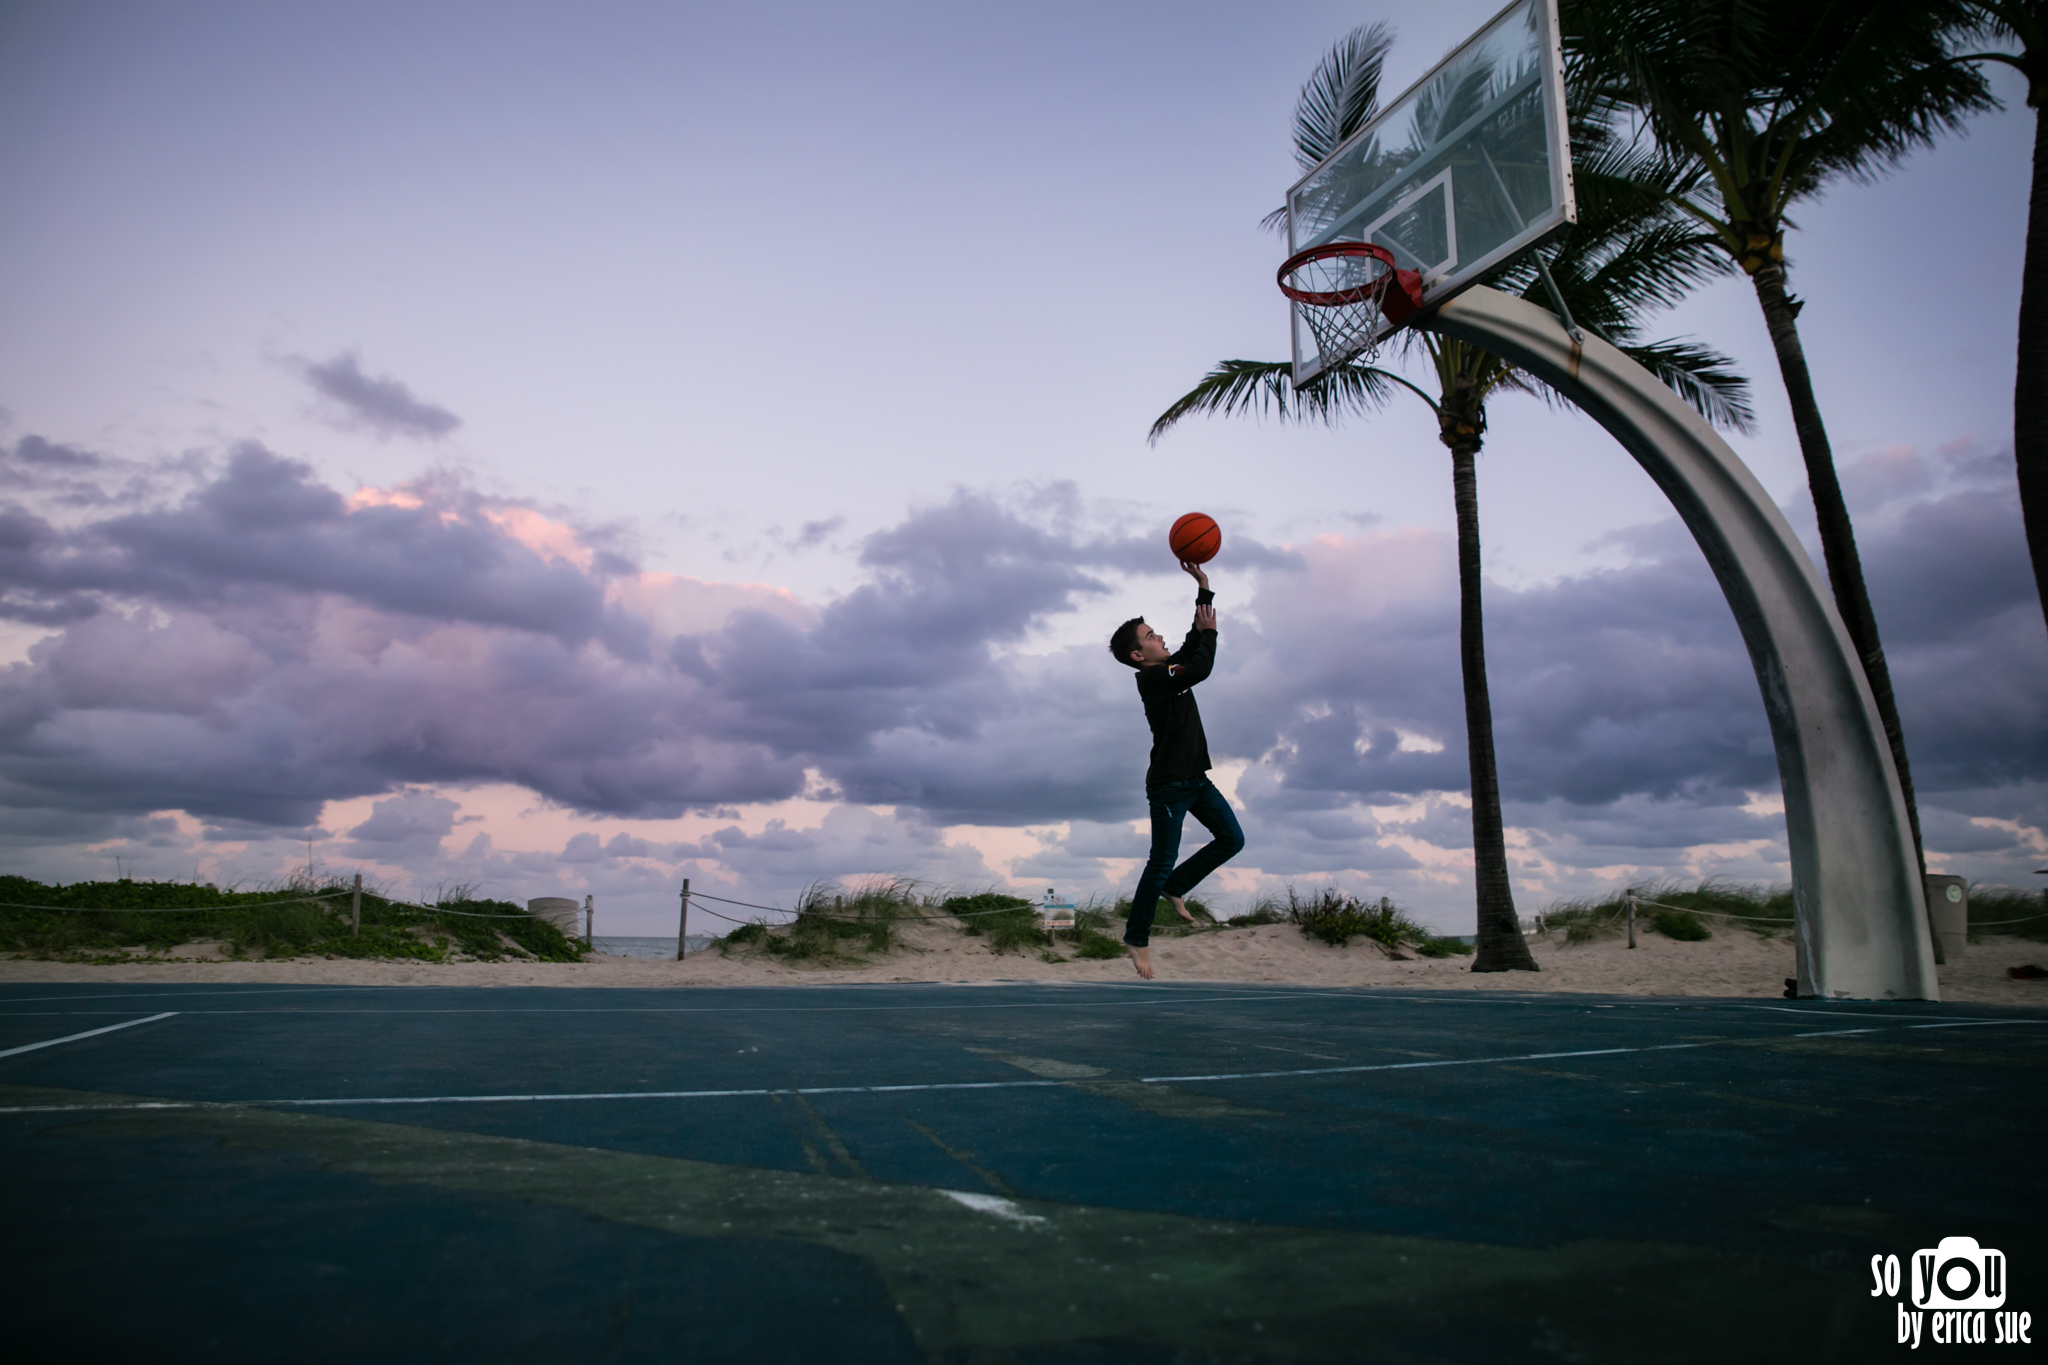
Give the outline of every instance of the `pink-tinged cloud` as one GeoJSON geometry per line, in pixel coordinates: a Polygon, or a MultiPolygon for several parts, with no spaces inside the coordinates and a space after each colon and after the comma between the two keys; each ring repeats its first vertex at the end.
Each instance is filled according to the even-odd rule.
{"type": "MultiPolygon", "coordinates": [[[[715,583],[644,570],[603,534],[441,476],[343,497],[301,464],[249,445],[167,497],[178,470],[120,465],[29,439],[0,462],[0,613],[50,632],[0,678],[0,798],[33,845],[109,836],[163,811],[188,811],[219,831],[299,831],[331,800],[377,797],[373,815],[346,830],[347,848],[383,863],[606,868],[617,877],[691,866],[775,878],[916,867],[842,865],[868,838],[895,857],[982,866],[937,833],[950,825],[1055,827],[1024,871],[1080,873],[1132,854],[1120,823],[1141,817],[1146,734],[1130,678],[1095,645],[1028,653],[1015,648],[1051,618],[1084,609],[1106,630],[1129,611],[1108,593],[1112,575],[1163,571],[1156,545],[1086,530],[1087,518],[961,491],[862,542],[863,581],[822,606],[767,585],[715,583]],[[684,841],[573,840],[558,852],[494,853],[489,831],[455,831],[447,793],[506,783],[588,816],[661,819],[813,794],[895,813],[684,841]]],[[[1277,874],[1433,868],[1420,853],[1463,845],[1465,776],[1454,563],[1444,536],[1399,530],[1313,540],[1294,551],[1248,545],[1224,591],[1220,664],[1201,697],[1213,753],[1232,764],[1257,865],[1277,874]]],[[[1782,816],[1754,799],[1777,781],[1750,665],[1712,577],[1675,521],[1630,532],[1631,564],[1521,591],[1487,587],[1487,638],[1502,785],[1529,858],[1608,868],[1782,839],[1782,816]]],[[[2012,830],[2048,825],[2048,664],[2004,460],[1888,453],[1865,471],[1864,552],[1913,746],[1930,844],[2011,860],[2025,853],[2012,830]]]]}

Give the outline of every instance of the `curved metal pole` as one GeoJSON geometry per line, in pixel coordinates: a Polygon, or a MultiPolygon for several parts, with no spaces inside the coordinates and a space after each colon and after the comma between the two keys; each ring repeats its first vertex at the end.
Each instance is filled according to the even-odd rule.
{"type": "Polygon", "coordinates": [[[1871,693],[1824,581],[1763,486],[1708,425],[1644,368],[1596,336],[1575,347],[1556,317],[1538,306],[1482,286],[1465,291],[1415,325],[1486,349],[1542,378],[1599,422],[1634,456],[1671,501],[1704,553],[1732,609],[1755,668],[1776,748],[1792,866],[1799,995],[1830,998],[1939,999],[1925,908],[1899,782],[1871,693]]]}

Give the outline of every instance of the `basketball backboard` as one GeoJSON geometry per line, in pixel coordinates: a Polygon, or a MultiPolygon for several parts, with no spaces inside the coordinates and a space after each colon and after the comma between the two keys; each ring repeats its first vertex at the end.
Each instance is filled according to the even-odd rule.
{"type": "MultiPolygon", "coordinates": [[[[1335,241],[1370,241],[1391,251],[1399,268],[1421,274],[1424,308],[1439,304],[1575,218],[1556,0],[1515,0],[1289,190],[1286,206],[1290,255],[1335,241]]],[[[1293,383],[1304,386],[1357,351],[1324,355],[1303,316],[1307,304],[1293,303],[1293,383]]]]}

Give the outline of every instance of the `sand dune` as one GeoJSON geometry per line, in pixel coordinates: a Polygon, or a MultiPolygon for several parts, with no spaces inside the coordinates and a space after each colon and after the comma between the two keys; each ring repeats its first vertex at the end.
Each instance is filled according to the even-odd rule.
{"type": "MultiPolygon", "coordinates": [[[[1137,979],[1125,960],[1047,962],[1030,953],[992,954],[984,941],[942,923],[910,927],[898,949],[870,961],[829,967],[793,966],[763,954],[707,952],[683,962],[604,957],[573,965],[520,962],[439,964],[329,959],[222,961],[215,949],[191,945],[175,958],[97,965],[0,959],[0,982],[256,982],[309,984],[638,987],[1014,980],[1124,981],[1137,979]]],[[[1679,942],[1646,932],[1632,951],[1618,938],[1574,946],[1543,936],[1531,940],[1540,972],[1474,974],[1468,958],[1395,960],[1364,940],[1338,949],[1308,939],[1292,926],[1272,925],[1155,938],[1153,954],[1159,981],[1256,982],[1322,986],[1406,987],[1435,990],[1494,990],[1676,996],[1779,998],[1795,963],[1788,939],[1763,939],[1743,929],[1722,929],[1705,942],[1679,942]]],[[[1938,972],[1944,1000],[2025,1005],[2048,1004],[2048,982],[2010,980],[2006,968],[2031,961],[2048,965],[2048,944],[1991,937],[1938,972]]]]}

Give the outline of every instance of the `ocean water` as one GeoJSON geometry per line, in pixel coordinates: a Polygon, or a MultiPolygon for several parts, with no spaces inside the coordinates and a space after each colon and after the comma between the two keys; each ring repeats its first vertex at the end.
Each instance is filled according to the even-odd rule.
{"type": "MultiPolygon", "coordinates": [[[[677,951],[677,940],[675,936],[594,936],[594,950],[601,954],[620,957],[674,959],[677,951]]],[[[716,941],[711,935],[688,935],[688,950],[692,955],[709,947],[716,941]]]]}

